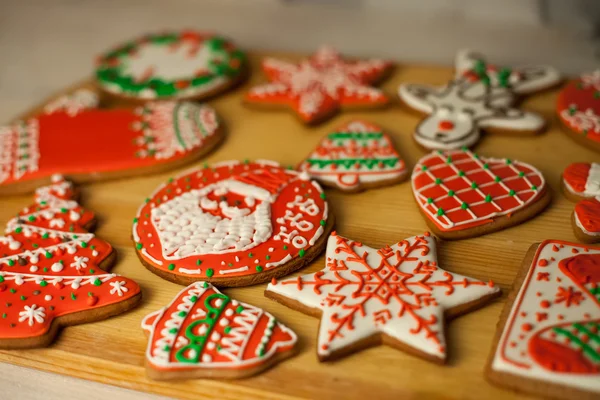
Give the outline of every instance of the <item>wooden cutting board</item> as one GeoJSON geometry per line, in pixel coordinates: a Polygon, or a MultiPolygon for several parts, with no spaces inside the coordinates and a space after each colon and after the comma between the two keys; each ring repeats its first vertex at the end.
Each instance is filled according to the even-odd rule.
{"type": "MultiPolygon", "coordinates": [[[[570,227],[570,215],[574,205],[560,193],[560,173],[572,161],[598,161],[599,155],[575,143],[560,131],[554,113],[557,90],[528,98],[522,106],[543,114],[550,122],[550,129],[544,135],[523,138],[486,135],[475,150],[484,156],[505,157],[531,163],[543,172],[553,192],[553,202],[545,212],[523,225],[474,239],[439,243],[440,265],[447,270],[487,281],[491,279],[503,289],[503,296],[488,306],[452,321],[446,329],[449,359],[446,366],[439,366],[385,346],[368,349],[335,362],[319,363],[316,356],[316,335],[319,321],[266,299],[262,294],[266,285],[224,290],[227,295],[267,310],[296,332],[300,338],[298,355],[253,378],[235,381],[198,380],[175,382],[154,382],[145,377],[144,354],[147,343],[139,324],[145,315],[167,304],[182,288],[150,273],[138,261],[130,239],[132,220],[139,205],[160,184],[180,171],[145,177],[82,186],[82,204],[96,213],[100,221],[97,235],[115,246],[119,257],[113,271],[136,280],[143,289],[143,301],[135,310],[105,321],[65,328],[50,348],[18,351],[0,351],[0,361],[8,362],[119,386],[188,399],[208,398],[225,399],[370,398],[374,399],[401,398],[499,398],[512,394],[485,382],[483,372],[500,312],[526,251],[531,244],[550,238],[577,241],[570,227]]],[[[232,159],[271,159],[286,165],[295,165],[314,148],[323,136],[349,119],[358,118],[378,124],[389,132],[410,169],[424,153],[412,140],[411,133],[419,119],[403,110],[396,99],[386,110],[344,113],[317,127],[304,127],[291,112],[249,110],[242,103],[243,93],[252,85],[263,81],[258,63],[264,54],[253,53],[250,58],[254,74],[245,85],[210,102],[226,123],[227,138],[223,145],[196,165],[232,159]]],[[[338,233],[374,247],[386,245],[428,230],[413,200],[409,181],[395,186],[351,195],[328,189],[328,199],[336,214],[338,233]]],[[[397,86],[402,82],[442,84],[452,77],[452,68],[400,65],[382,87],[394,100],[397,86]]],[[[32,200],[31,196],[1,198],[0,226],[32,200]]],[[[322,255],[297,275],[316,271],[325,267],[322,255]]],[[[83,86],[93,86],[92,82],[85,82],[64,92],[83,86]]],[[[275,54],[290,59],[299,59],[297,55],[275,54]]]]}

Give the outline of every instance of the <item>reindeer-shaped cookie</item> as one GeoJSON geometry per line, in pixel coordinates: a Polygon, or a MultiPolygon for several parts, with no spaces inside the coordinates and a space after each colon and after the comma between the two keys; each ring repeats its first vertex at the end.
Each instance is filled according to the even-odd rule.
{"type": "Polygon", "coordinates": [[[487,64],[482,56],[469,50],[463,50],[458,53],[456,59],[456,77],[443,87],[433,87],[415,84],[402,84],[399,88],[400,99],[409,107],[427,116],[415,128],[414,139],[422,146],[429,149],[447,150],[473,146],[480,139],[480,130],[495,133],[534,134],[543,130],[546,122],[537,114],[518,109],[513,106],[521,96],[548,88],[558,83],[561,75],[554,68],[543,66],[522,68],[516,71],[506,67],[500,68],[487,64]]]}
{"type": "Polygon", "coordinates": [[[206,153],[220,142],[221,136],[219,123],[215,111],[210,107],[189,102],[160,101],[147,103],[135,109],[98,109],[98,96],[90,90],[82,89],[71,94],[59,97],[45,106],[40,114],[0,128],[0,194],[11,194],[27,192],[48,181],[53,174],[62,174],[78,182],[136,175],[163,171],[193,160],[206,153]]]}

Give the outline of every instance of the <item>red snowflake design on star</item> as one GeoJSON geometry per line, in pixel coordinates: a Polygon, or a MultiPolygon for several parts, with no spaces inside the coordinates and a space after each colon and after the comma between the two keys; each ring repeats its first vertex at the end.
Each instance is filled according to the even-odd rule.
{"type": "Polygon", "coordinates": [[[94,226],[94,214],[83,209],[74,199],[75,195],[71,183],[54,176],[52,185],[37,189],[35,204],[25,208],[7,224],[7,235],[0,237],[0,312],[0,347],[33,347],[48,344],[58,332],[53,326],[65,316],[64,325],[94,321],[118,314],[134,306],[141,297],[140,288],[133,280],[106,272],[101,269],[110,266],[115,258],[111,245],[89,233],[87,228],[94,226]]]}
{"type": "Polygon", "coordinates": [[[340,109],[346,107],[370,107],[387,105],[388,99],[381,90],[368,86],[381,80],[390,69],[391,63],[383,60],[373,59],[362,61],[349,62],[344,60],[337,51],[329,47],[323,46],[313,56],[296,64],[272,58],[265,59],[262,64],[262,68],[270,83],[251,88],[246,97],[249,102],[256,104],[278,105],[292,108],[305,123],[312,123],[322,121],[340,109]]]}
{"type": "Polygon", "coordinates": [[[374,336],[384,336],[391,340],[385,343],[397,344],[399,348],[412,348],[429,360],[443,362],[446,355],[446,346],[443,331],[444,314],[452,316],[455,309],[461,306],[461,312],[465,312],[500,294],[500,290],[491,282],[484,282],[446,271],[438,267],[435,240],[429,233],[409,238],[377,250],[333,233],[329,238],[326,255],[326,268],[318,272],[285,280],[271,282],[267,289],[267,296],[284,302],[288,299],[299,303],[315,312],[322,313],[318,341],[317,354],[322,361],[345,354],[355,345],[364,346],[374,336]]]}

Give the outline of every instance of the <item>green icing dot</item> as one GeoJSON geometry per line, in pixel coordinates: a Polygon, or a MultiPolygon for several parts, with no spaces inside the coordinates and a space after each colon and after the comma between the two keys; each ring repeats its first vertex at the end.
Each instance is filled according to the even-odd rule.
{"type": "Polygon", "coordinates": [[[531,190],[536,191],[537,190],[537,186],[536,185],[532,185],[531,190]]]}
{"type": "Polygon", "coordinates": [[[16,233],[21,233],[23,229],[21,228],[23,227],[17,227],[15,230],[16,233]]]}
{"type": "Polygon", "coordinates": [[[501,181],[501,178],[498,176],[497,175],[494,179],[495,182],[497,183],[501,181]]]}
{"type": "Polygon", "coordinates": [[[36,220],[36,217],[32,215],[28,217],[28,219],[31,223],[32,222],[36,220]]]}
{"type": "Polygon", "coordinates": [[[449,190],[448,192],[448,196],[452,197],[453,195],[454,197],[455,192],[453,190],[449,190]]]}
{"type": "Polygon", "coordinates": [[[321,220],[320,223],[321,226],[325,226],[326,225],[326,221],[325,220],[321,220]]]}
{"type": "Polygon", "coordinates": [[[438,185],[442,183],[442,179],[440,178],[436,178],[435,180],[435,184],[439,184],[438,185]]]}
{"type": "Polygon", "coordinates": [[[461,205],[461,209],[465,210],[468,209],[469,206],[468,205],[466,202],[463,202],[461,205]]]}
{"type": "Polygon", "coordinates": [[[196,302],[198,299],[198,297],[196,296],[191,296],[190,299],[191,302],[196,302]]]}
{"type": "Polygon", "coordinates": [[[133,217],[133,222],[136,223],[138,222],[138,218],[136,216],[134,219],[133,217]]]}
{"type": "Polygon", "coordinates": [[[428,204],[432,204],[434,201],[434,199],[430,197],[431,198],[427,198],[427,202],[428,204]]]}
{"type": "Polygon", "coordinates": [[[87,242],[81,242],[81,244],[80,244],[82,248],[87,248],[88,246],[87,242]]]}
{"type": "Polygon", "coordinates": [[[476,182],[472,182],[471,187],[472,189],[476,189],[478,186],[476,182]]]}
{"type": "Polygon", "coordinates": [[[172,264],[172,263],[168,265],[168,269],[171,270],[171,271],[175,269],[175,264],[172,264]]]}
{"type": "Polygon", "coordinates": [[[512,163],[512,161],[510,159],[506,159],[505,161],[507,165],[513,164],[512,163]]]}
{"type": "Polygon", "coordinates": [[[265,258],[266,260],[270,260],[271,258],[271,256],[270,255],[266,255],[265,258]]]}
{"type": "Polygon", "coordinates": [[[517,193],[515,191],[511,189],[509,192],[510,197],[511,196],[513,196],[517,193]]]}
{"type": "Polygon", "coordinates": [[[47,232],[42,235],[42,239],[47,239],[49,238],[49,234],[47,232]]]}
{"type": "Polygon", "coordinates": [[[44,287],[48,285],[47,281],[43,280],[39,282],[40,286],[44,287]]]}
{"type": "Polygon", "coordinates": [[[206,276],[210,278],[211,277],[215,274],[214,273],[213,269],[210,268],[206,270],[206,276]]]}
{"type": "Polygon", "coordinates": [[[75,293],[72,292],[70,296],[72,300],[76,300],[77,296],[76,297],[75,293]]]}
{"type": "Polygon", "coordinates": [[[487,202],[491,202],[492,200],[492,196],[488,194],[487,196],[486,194],[485,201],[487,202]]]}
{"type": "Polygon", "coordinates": [[[485,170],[489,169],[489,164],[485,163],[484,165],[483,163],[483,169],[485,170]]]}
{"type": "Polygon", "coordinates": [[[228,333],[232,330],[231,326],[226,326],[224,329],[224,333],[226,334],[230,334],[228,333]]]}
{"type": "Polygon", "coordinates": [[[321,192],[320,195],[321,199],[325,199],[326,197],[326,196],[325,192],[321,192]]]}
{"type": "Polygon", "coordinates": [[[100,286],[102,283],[102,281],[98,278],[96,278],[93,283],[96,286],[100,286]]]}
{"type": "Polygon", "coordinates": [[[283,247],[284,250],[287,250],[288,248],[287,244],[286,246],[285,244],[283,247]]]}
{"type": "Polygon", "coordinates": [[[52,253],[51,253],[47,251],[46,250],[45,257],[49,259],[52,258],[52,253]]]}
{"type": "Polygon", "coordinates": [[[525,176],[525,174],[522,170],[520,173],[519,171],[519,177],[521,177],[525,176]]]}
{"type": "Polygon", "coordinates": [[[461,177],[465,176],[465,173],[461,170],[458,171],[458,176],[461,177]]]}
{"type": "Polygon", "coordinates": [[[262,272],[263,268],[262,266],[258,265],[256,267],[256,271],[258,272],[262,272]]]}
{"type": "Polygon", "coordinates": [[[177,314],[181,317],[185,317],[187,314],[187,312],[183,311],[181,311],[177,314]]]}
{"type": "Polygon", "coordinates": [[[300,249],[299,254],[298,252],[299,256],[299,257],[303,257],[305,255],[305,251],[304,249],[300,249]]]}
{"type": "Polygon", "coordinates": [[[422,171],[425,171],[429,168],[427,166],[423,165],[421,168],[422,171]]]}
{"type": "Polygon", "coordinates": [[[11,259],[9,261],[8,259],[8,264],[9,266],[13,266],[15,265],[15,261],[11,259]]]}
{"type": "Polygon", "coordinates": [[[244,307],[240,305],[236,308],[236,313],[241,313],[244,309],[244,307]]]}
{"type": "Polygon", "coordinates": [[[196,262],[196,266],[197,264],[198,266],[202,264],[202,261],[201,260],[197,260],[196,262]]]}
{"type": "Polygon", "coordinates": [[[4,277],[0,275],[0,283],[4,282],[4,277]]]}
{"type": "Polygon", "coordinates": [[[444,214],[444,210],[440,208],[437,211],[437,215],[439,216],[443,216],[444,214]]]}
{"type": "Polygon", "coordinates": [[[142,243],[137,243],[136,245],[136,249],[139,250],[141,250],[143,247],[142,243]]]}
{"type": "Polygon", "coordinates": [[[25,299],[26,301],[27,297],[23,295],[22,296],[21,294],[20,299],[24,301],[25,299]]]}
{"type": "Polygon", "coordinates": [[[253,257],[253,253],[249,252],[251,253],[248,253],[248,257],[252,258],[253,257]]]}

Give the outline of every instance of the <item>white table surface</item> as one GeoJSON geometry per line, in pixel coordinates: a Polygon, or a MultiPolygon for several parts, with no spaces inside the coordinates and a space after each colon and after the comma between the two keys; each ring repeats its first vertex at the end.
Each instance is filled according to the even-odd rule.
{"type": "MultiPolygon", "coordinates": [[[[61,89],[89,76],[92,71],[94,57],[106,48],[141,33],[172,28],[194,28],[227,34],[245,48],[310,51],[322,43],[331,44],[352,55],[372,55],[404,61],[450,64],[457,48],[470,47],[484,51],[497,63],[550,63],[571,74],[596,67],[593,44],[544,27],[528,18],[517,18],[494,23],[487,18],[474,21],[473,16],[463,10],[445,8],[426,13],[415,9],[405,12],[396,6],[361,5],[359,0],[349,1],[344,9],[334,5],[323,6],[312,0],[304,4],[272,0],[207,0],[203,1],[123,0],[88,1],[84,0],[0,0],[0,121],[5,122],[61,89]]],[[[0,397],[13,399],[145,399],[152,400],[160,397],[111,386],[0,363],[0,397]]]]}

